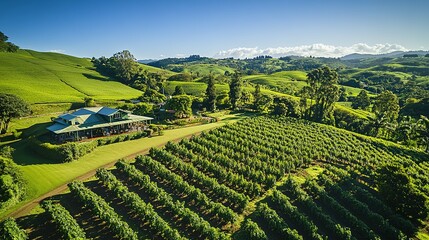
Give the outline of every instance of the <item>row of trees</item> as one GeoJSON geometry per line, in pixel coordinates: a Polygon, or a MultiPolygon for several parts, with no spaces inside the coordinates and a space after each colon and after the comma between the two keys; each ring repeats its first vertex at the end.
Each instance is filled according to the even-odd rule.
{"type": "Polygon", "coordinates": [[[116,195],[119,198],[137,214],[140,219],[149,224],[150,228],[157,235],[162,237],[166,239],[182,239],[182,238],[176,229],[171,228],[167,222],[159,216],[150,203],[145,203],[135,192],[130,192],[126,186],[120,181],[109,171],[103,168],[97,170],[96,175],[99,180],[103,182],[103,183],[108,189],[113,191],[116,195]]]}
{"type": "Polygon", "coordinates": [[[7,219],[0,223],[0,239],[9,240],[24,240],[28,239],[28,236],[25,230],[21,229],[17,224],[13,218],[7,218],[7,219]]]}
{"type": "Polygon", "coordinates": [[[64,207],[59,204],[54,204],[51,200],[47,200],[42,202],[41,206],[51,217],[53,221],[57,226],[60,233],[64,239],[71,239],[69,240],[78,239],[86,239],[86,234],[71,215],[64,207]]]}
{"type": "Polygon", "coordinates": [[[110,229],[115,235],[121,239],[133,240],[137,240],[138,236],[136,232],[129,226],[127,222],[123,221],[121,217],[115,211],[103,198],[84,186],[83,182],[75,181],[68,184],[68,186],[73,195],[77,197],[81,202],[103,221],[105,221],[110,229]]]}
{"type": "Polygon", "coordinates": [[[203,238],[216,239],[225,239],[228,237],[226,235],[210,225],[208,222],[203,219],[190,209],[185,207],[183,202],[178,201],[174,201],[171,195],[167,193],[164,189],[158,187],[156,183],[151,181],[149,176],[144,174],[133,166],[124,162],[119,162],[115,165],[128,176],[128,178],[145,190],[146,193],[153,199],[155,199],[160,202],[161,206],[166,210],[174,215],[177,215],[185,225],[192,226],[203,238]]]}
{"type": "Polygon", "coordinates": [[[153,175],[164,180],[169,182],[173,189],[179,195],[186,195],[188,202],[192,202],[196,205],[200,207],[204,213],[208,213],[214,215],[219,222],[224,223],[230,223],[234,222],[237,218],[237,214],[235,213],[229,208],[220,203],[214,202],[204,193],[200,189],[193,186],[183,179],[180,175],[176,174],[170,170],[160,163],[147,156],[140,156],[136,158],[136,162],[138,165],[145,166],[145,169],[153,175]]]}
{"type": "Polygon", "coordinates": [[[193,176],[193,181],[197,181],[204,188],[209,189],[215,193],[219,198],[227,200],[240,211],[242,211],[249,201],[248,197],[229,188],[222,184],[219,184],[217,180],[213,178],[209,177],[201,172],[195,167],[182,161],[181,159],[164,150],[159,149],[155,148],[151,148],[150,152],[150,156],[155,159],[166,165],[169,169],[174,169],[175,172],[178,171],[182,174],[188,176],[193,176]]]}

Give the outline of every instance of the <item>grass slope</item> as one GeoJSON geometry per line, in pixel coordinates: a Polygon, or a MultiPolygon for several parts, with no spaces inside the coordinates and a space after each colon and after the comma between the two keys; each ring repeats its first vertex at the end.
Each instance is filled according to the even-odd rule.
{"type": "Polygon", "coordinates": [[[187,72],[195,74],[197,74],[200,76],[205,76],[210,74],[211,73],[215,75],[224,75],[225,72],[228,71],[232,73],[236,70],[229,67],[217,65],[218,64],[192,64],[194,65],[185,66],[183,72],[187,72]]]}
{"type": "Polygon", "coordinates": [[[141,95],[141,92],[115,81],[111,81],[94,70],[92,64],[89,59],[79,58],[56,53],[45,53],[28,50],[19,50],[18,53],[0,53],[0,92],[18,95],[31,104],[50,103],[70,103],[83,102],[83,98],[87,96],[95,98],[97,100],[116,100],[136,98],[141,95]]]}
{"type": "Polygon", "coordinates": [[[150,73],[158,73],[162,75],[163,75],[168,78],[169,77],[178,73],[173,72],[169,70],[159,68],[144,64],[140,64],[139,67],[146,71],[150,73]]]}

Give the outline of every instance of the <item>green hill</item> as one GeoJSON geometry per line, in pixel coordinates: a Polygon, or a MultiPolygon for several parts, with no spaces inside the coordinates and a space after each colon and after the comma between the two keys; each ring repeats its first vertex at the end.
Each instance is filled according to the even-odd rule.
{"type": "Polygon", "coordinates": [[[75,57],[62,54],[38,52],[30,50],[21,50],[16,53],[0,53],[0,92],[7,93],[11,93],[19,96],[29,103],[33,105],[33,108],[38,108],[37,104],[65,104],[82,103],[84,97],[91,97],[99,101],[109,101],[135,98],[141,95],[141,92],[125,85],[115,81],[111,81],[94,70],[92,63],[89,59],[75,57]]]}
{"type": "MultiPolygon", "coordinates": [[[[276,91],[292,95],[294,95],[305,86],[307,85],[306,80],[306,73],[302,71],[283,71],[267,75],[263,74],[252,75],[243,77],[243,78],[251,83],[255,84],[259,84],[276,91]]],[[[339,85],[339,87],[345,87],[347,94],[353,96],[357,96],[361,90],[360,88],[356,88],[348,86],[343,86],[339,85]]],[[[373,97],[373,94],[369,95],[373,97]]]]}
{"type": "Polygon", "coordinates": [[[168,78],[169,77],[175,74],[177,74],[176,73],[169,70],[159,68],[155,67],[146,64],[142,64],[142,62],[139,66],[145,71],[146,71],[150,73],[158,73],[162,75],[163,75],[168,78]]]}
{"type": "Polygon", "coordinates": [[[206,76],[210,74],[211,73],[215,75],[223,75],[227,71],[231,73],[235,71],[235,69],[229,67],[217,65],[218,64],[192,64],[194,65],[185,66],[183,72],[187,72],[191,73],[196,74],[199,76],[206,76]]]}
{"type": "Polygon", "coordinates": [[[302,71],[280,71],[282,72],[277,72],[270,75],[273,76],[287,78],[292,79],[290,80],[306,81],[307,77],[307,73],[302,71]]]}

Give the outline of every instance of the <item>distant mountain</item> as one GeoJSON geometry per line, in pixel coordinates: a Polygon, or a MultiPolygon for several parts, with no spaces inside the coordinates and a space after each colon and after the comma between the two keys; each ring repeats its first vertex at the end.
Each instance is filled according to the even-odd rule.
{"type": "Polygon", "coordinates": [[[403,57],[403,55],[408,54],[416,54],[419,56],[423,56],[427,54],[429,54],[429,51],[397,51],[393,52],[384,54],[363,54],[355,53],[344,56],[339,59],[344,60],[356,60],[370,58],[392,58],[403,57]]]}
{"type": "Polygon", "coordinates": [[[140,63],[146,64],[157,61],[159,60],[155,59],[144,59],[142,60],[136,60],[140,63]]]}

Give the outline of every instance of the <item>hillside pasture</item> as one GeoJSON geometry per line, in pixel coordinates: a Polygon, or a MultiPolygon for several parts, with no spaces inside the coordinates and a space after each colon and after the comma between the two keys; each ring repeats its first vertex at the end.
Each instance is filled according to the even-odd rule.
{"type": "Polygon", "coordinates": [[[231,73],[235,72],[236,70],[232,68],[215,64],[193,64],[191,65],[185,65],[184,68],[183,72],[187,72],[198,75],[199,77],[204,76],[206,76],[210,74],[217,75],[224,75],[226,71],[227,71],[231,73]]]}
{"type": "Polygon", "coordinates": [[[92,64],[89,59],[79,58],[56,53],[44,53],[27,50],[21,50],[17,53],[0,53],[0,92],[14,94],[21,97],[30,104],[63,103],[70,103],[83,102],[83,97],[92,97],[97,100],[116,100],[136,98],[142,94],[141,92],[118,82],[112,81],[93,70],[92,64]]]}

